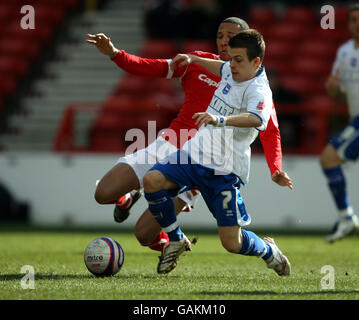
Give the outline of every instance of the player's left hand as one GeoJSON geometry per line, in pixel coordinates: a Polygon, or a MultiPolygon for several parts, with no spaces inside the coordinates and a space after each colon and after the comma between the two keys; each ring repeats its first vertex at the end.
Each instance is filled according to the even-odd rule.
{"type": "Polygon", "coordinates": [[[193,115],[192,119],[196,119],[195,124],[196,125],[199,127],[204,123],[206,127],[208,124],[215,125],[216,125],[218,120],[217,119],[215,116],[209,113],[205,112],[198,112],[193,115]]]}
{"type": "Polygon", "coordinates": [[[181,67],[189,64],[192,63],[195,56],[188,54],[177,54],[172,60],[170,64],[170,68],[173,72],[177,67],[181,67]]]}
{"type": "Polygon", "coordinates": [[[293,189],[293,184],[291,179],[287,174],[286,172],[277,170],[277,171],[274,172],[272,176],[272,180],[276,183],[281,186],[287,186],[291,189],[293,189]]]}

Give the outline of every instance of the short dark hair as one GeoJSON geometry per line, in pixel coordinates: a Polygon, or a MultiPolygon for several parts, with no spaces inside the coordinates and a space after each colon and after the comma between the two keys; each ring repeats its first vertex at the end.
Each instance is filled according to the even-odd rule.
{"type": "Polygon", "coordinates": [[[349,6],[348,13],[348,20],[350,17],[351,12],[359,10],[359,4],[357,3],[355,4],[353,4],[349,6]]]}
{"type": "Polygon", "coordinates": [[[259,57],[262,63],[264,57],[265,51],[265,43],[263,37],[260,32],[254,29],[250,29],[241,31],[236,35],[232,37],[229,41],[229,46],[232,48],[247,48],[247,56],[250,61],[257,57],[259,57]]]}
{"type": "Polygon", "coordinates": [[[236,17],[229,17],[225,19],[220,23],[231,23],[239,25],[241,30],[248,30],[249,28],[249,26],[246,21],[240,18],[236,17]]]}

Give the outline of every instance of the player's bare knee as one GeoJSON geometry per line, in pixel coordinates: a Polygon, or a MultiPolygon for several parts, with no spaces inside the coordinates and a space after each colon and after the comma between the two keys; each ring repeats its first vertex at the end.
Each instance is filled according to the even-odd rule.
{"type": "Polygon", "coordinates": [[[342,162],[337,152],[333,146],[329,145],[327,145],[323,151],[320,157],[320,164],[323,169],[332,168],[341,165],[342,162]]]}
{"type": "Polygon", "coordinates": [[[97,187],[95,192],[94,197],[97,203],[101,204],[105,204],[106,202],[106,197],[105,199],[104,195],[102,191],[102,188],[97,187]]]}
{"type": "Polygon", "coordinates": [[[152,171],[147,172],[143,178],[143,181],[144,191],[148,193],[155,192],[161,189],[163,181],[163,176],[160,172],[156,170],[152,170],[152,171]]]}
{"type": "Polygon", "coordinates": [[[107,204],[115,199],[112,199],[112,192],[105,186],[98,184],[98,185],[95,192],[94,197],[97,203],[102,204],[107,204]]]}

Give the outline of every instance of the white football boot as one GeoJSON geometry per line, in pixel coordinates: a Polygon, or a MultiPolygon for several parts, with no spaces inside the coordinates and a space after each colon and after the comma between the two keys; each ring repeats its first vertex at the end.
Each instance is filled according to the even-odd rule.
{"type": "Polygon", "coordinates": [[[341,218],[340,219],[335,225],[333,230],[331,234],[326,237],[325,240],[330,243],[332,243],[345,237],[349,235],[358,230],[359,230],[359,219],[357,215],[353,214],[352,215],[341,218]]]}
{"type": "Polygon", "coordinates": [[[180,255],[185,251],[191,251],[191,242],[183,233],[183,239],[179,241],[171,241],[165,246],[164,246],[162,254],[159,258],[160,258],[160,260],[157,267],[157,272],[161,274],[164,274],[169,272],[175,268],[180,255]]]}
{"type": "Polygon", "coordinates": [[[267,238],[263,238],[263,241],[271,247],[272,251],[272,256],[266,260],[264,260],[266,263],[268,268],[272,268],[279,276],[289,276],[291,271],[291,267],[290,263],[288,259],[279,249],[272,238],[266,237],[267,238]]]}

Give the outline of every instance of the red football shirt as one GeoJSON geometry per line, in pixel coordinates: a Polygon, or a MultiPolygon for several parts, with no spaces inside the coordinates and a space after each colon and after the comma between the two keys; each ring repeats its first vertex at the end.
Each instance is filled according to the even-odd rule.
{"type": "MultiPolygon", "coordinates": [[[[161,59],[153,59],[143,58],[129,54],[123,50],[120,50],[113,60],[120,68],[129,73],[138,76],[153,77],[180,78],[182,87],[185,94],[185,98],[182,106],[178,113],[177,117],[173,119],[168,129],[172,129],[180,138],[180,130],[185,129],[189,130],[199,128],[194,124],[195,120],[191,118],[195,112],[205,112],[218,85],[221,79],[200,66],[193,63],[187,66],[178,68],[172,73],[169,67],[171,60],[161,59]]],[[[259,133],[261,141],[268,165],[272,174],[277,170],[281,170],[282,166],[282,156],[281,139],[275,109],[273,104],[273,111],[266,130],[259,133]]],[[[190,54],[212,59],[218,59],[217,55],[210,53],[198,51],[190,52],[190,54]]],[[[181,148],[185,141],[177,140],[177,147],[181,148]]]]}

